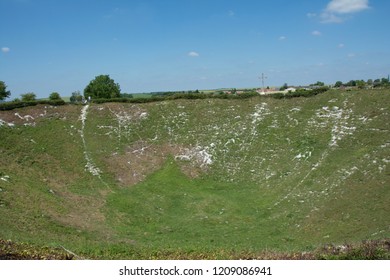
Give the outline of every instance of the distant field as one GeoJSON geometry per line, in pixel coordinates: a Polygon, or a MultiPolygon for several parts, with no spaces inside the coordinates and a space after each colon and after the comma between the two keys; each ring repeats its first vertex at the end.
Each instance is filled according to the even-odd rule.
{"type": "Polygon", "coordinates": [[[60,97],[66,102],[70,102],[70,97],[68,96],[66,97],[60,97]]]}
{"type": "Polygon", "coordinates": [[[85,106],[69,105],[54,107],[42,105],[0,112],[0,239],[31,243],[37,246],[62,246],[81,256],[92,258],[136,258],[140,259],[169,258],[195,258],[218,259],[251,257],[269,252],[284,254],[315,250],[327,244],[343,245],[359,243],[364,240],[385,240],[390,238],[390,127],[390,90],[362,90],[358,91],[331,91],[309,98],[277,99],[260,96],[242,100],[205,99],[199,100],[177,100],[140,104],[111,103],[85,106]]]}

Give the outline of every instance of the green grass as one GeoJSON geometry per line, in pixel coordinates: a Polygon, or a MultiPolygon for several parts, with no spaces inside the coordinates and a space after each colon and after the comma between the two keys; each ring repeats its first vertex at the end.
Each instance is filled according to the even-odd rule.
{"type": "Polygon", "coordinates": [[[112,225],[116,226],[121,238],[131,239],[142,248],[148,249],[157,248],[162,251],[177,248],[186,251],[198,251],[224,248],[228,250],[252,250],[265,249],[266,247],[283,248],[284,244],[278,243],[288,236],[286,232],[275,232],[274,227],[270,227],[270,211],[266,208],[271,205],[272,199],[263,195],[255,186],[246,186],[240,190],[235,185],[202,179],[190,180],[180,171],[177,165],[172,159],[168,159],[161,170],[151,175],[146,181],[131,188],[124,189],[109,196],[107,202],[108,216],[112,225]],[[262,240],[261,236],[268,236],[267,240],[262,240]],[[243,206],[242,201],[247,202],[243,206]]]}
{"type": "MultiPolygon", "coordinates": [[[[80,118],[82,106],[68,105],[55,108],[39,105],[0,113],[0,119],[15,123],[14,127],[0,126],[0,222],[0,238],[43,246],[64,247],[81,256],[95,258],[204,258],[208,259],[239,258],[273,252],[280,255],[314,250],[328,244],[355,244],[363,241],[390,238],[389,200],[390,196],[389,162],[390,140],[389,123],[390,92],[385,90],[363,90],[355,92],[331,91],[314,97],[277,100],[269,97],[258,97],[242,100],[205,99],[199,100],[175,100],[143,104],[109,104],[90,105],[84,127],[85,147],[81,138],[82,123],[80,118]],[[86,170],[87,159],[102,172],[95,177],[86,170]],[[34,120],[22,120],[14,114],[34,116],[34,120]],[[205,155],[213,161],[205,164],[205,155]]],[[[349,254],[341,258],[356,258],[349,254]]]]}

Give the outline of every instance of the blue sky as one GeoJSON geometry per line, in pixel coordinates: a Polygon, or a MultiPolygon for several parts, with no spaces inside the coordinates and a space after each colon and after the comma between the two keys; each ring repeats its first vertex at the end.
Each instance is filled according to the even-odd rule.
{"type": "Polygon", "coordinates": [[[46,97],[55,90],[65,97],[77,90],[83,91],[86,85],[97,75],[107,74],[120,84],[122,91],[127,93],[158,91],[208,89],[227,87],[256,87],[262,85],[258,77],[264,72],[268,78],[265,85],[280,86],[285,83],[292,85],[302,85],[322,81],[326,83],[333,83],[338,80],[365,79],[386,77],[390,72],[390,16],[390,1],[386,0],[177,0],[0,0],[1,21],[0,26],[0,79],[6,83],[13,99],[26,92],[34,92],[39,97],[46,97]]]}

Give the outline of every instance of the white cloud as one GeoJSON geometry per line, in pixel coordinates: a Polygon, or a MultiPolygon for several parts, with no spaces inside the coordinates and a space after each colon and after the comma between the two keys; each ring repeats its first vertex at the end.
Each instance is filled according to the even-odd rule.
{"type": "Polygon", "coordinates": [[[307,13],[307,17],[310,18],[314,18],[318,15],[315,13],[307,13]]]}
{"type": "Polygon", "coordinates": [[[328,4],[325,9],[320,16],[322,23],[341,23],[346,20],[345,15],[356,13],[369,9],[369,0],[331,0],[328,4]]]}
{"type": "Polygon", "coordinates": [[[311,33],[313,36],[320,36],[323,34],[319,31],[316,30],[311,33]]]}
{"type": "Polygon", "coordinates": [[[359,12],[365,10],[369,8],[368,2],[370,1],[366,0],[332,0],[327,6],[326,11],[330,13],[345,14],[347,14],[359,12]]]}
{"type": "Polygon", "coordinates": [[[188,56],[193,57],[198,57],[199,55],[200,54],[194,51],[192,51],[188,53],[188,56]]]}
{"type": "Polygon", "coordinates": [[[327,12],[325,12],[320,15],[321,21],[323,23],[340,23],[344,22],[344,19],[341,17],[334,14],[327,12]]]}
{"type": "Polygon", "coordinates": [[[284,36],[280,36],[279,39],[281,41],[286,40],[288,38],[284,36]]]}
{"type": "Polygon", "coordinates": [[[1,50],[3,53],[7,53],[10,52],[10,48],[8,47],[2,47],[1,50]]]}
{"type": "Polygon", "coordinates": [[[337,46],[340,48],[344,48],[346,46],[342,43],[341,43],[337,46]]]}
{"type": "Polygon", "coordinates": [[[235,15],[234,11],[231,11],[231,9],[228,13],[229,16],[233,17],[235,15]]]}

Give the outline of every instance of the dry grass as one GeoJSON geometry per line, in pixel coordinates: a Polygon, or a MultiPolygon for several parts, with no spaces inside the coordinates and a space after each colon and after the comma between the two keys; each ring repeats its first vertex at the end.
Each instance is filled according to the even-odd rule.
{"type": "Polygon", "coordinates": [[[39,247],[30,245],[26,243],[19,243],[13,242],[9,240],[4,240],[0,239],[0,260],[70,260],[74,259],[74,255],[68,252],[63,248],[39,247]]]}
{"type": "MultiPolygon", "coordinates": [[[[277,252],[273,251],[253,252],[236,252],[220,250],[220,251],[197,253],[187,253],[176,251],[155,252],[150,254],[149,259],[182,260],[209,260],[220,259],[243,260],[328,260],[332,259],[339,260],[390,260],[390,239],[383,239],[381,240],[374,240],[366,241],[356,244],[334,245],[327,245],[313,251],[303,252],[277,252]]],[[[55,247],[41,247],[35,246],[25,243],[19,243],[8,240],[4,240],[0,239],[0,260],[63,260],[82,259],[90,257],[98,260],[99,256],[77,256],[72,252],[61,246],[55,247]]]]}

